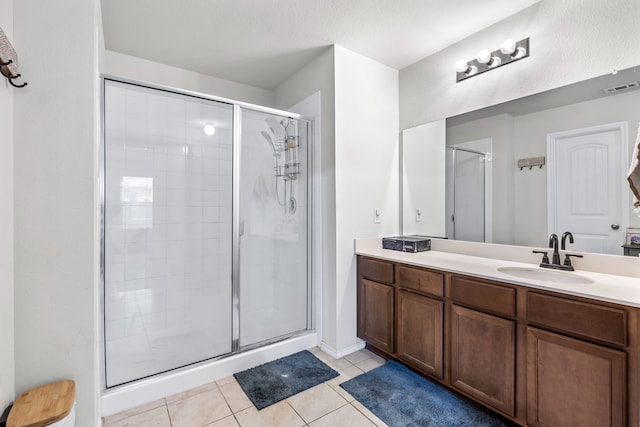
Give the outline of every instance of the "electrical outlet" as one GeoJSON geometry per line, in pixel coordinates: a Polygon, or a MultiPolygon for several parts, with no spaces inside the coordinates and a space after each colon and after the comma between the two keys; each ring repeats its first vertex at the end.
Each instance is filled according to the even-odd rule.
{"type": "Polygon", "coordinates": [[[421,208],[416,208],[416,222],[421,222],[422,220],[422,212],[421,208]]]}
{"type": "Polygon", "coordinates": [[[381,210],[378,208],[374,208],[374,218],[373,220],[374,224],[378,224],[381,223],[381,210]]]}

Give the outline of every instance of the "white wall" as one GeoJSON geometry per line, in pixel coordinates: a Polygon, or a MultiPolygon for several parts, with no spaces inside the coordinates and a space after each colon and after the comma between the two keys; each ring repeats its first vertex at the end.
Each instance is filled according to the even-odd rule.
{"type": "MultiPolygon", "coordinates": [[[[397,235],[399,228],[398,89],[398,71],[336,45],[335,50],[335,136],[336,228],[336,272],[335,276],[337,317],[336,350],[343,351],[360,342],[356,337],[356,258],[354,254],[354,238],[397,235]],[[381,223],[373,224],[374,208],[382,209],[381,223]]],[[[325,278],[325,283],[334,283],[330,278],[325,278]]]]}
{"type": "Polygon", "coordinates": [[[540,2],[521,12],[467,38],[400,71],[400,129],[406,128],[561,86],[610,72],[613,68],[624,69],[640,63],[640,51],[637,47],[639,38],[640,4],[637,0],[619,0],[613,3],[599,0],[555,0],[540,2]],[[497,49],[506,38],[522,39],[530,36],[531,56],[519,61],[458,83],[455,82],[454,62],[459,59],[471,60],[480,49],[497,49]]]}
{"type": "Polygon", "coordinates": [[[334,148],[335,134],[335,72],[335,48],[331,47],[298,71],[275,89],[275,100],[278,108],[286,109],[315,93],[320,91],[321,105],[321,141],[314,141],[320,144],[320,153],[319,170],[322,190],[320,207],[322,220],[322,275],[323,279],[322,298],[322,335],[321,340],[335,350],[336,336],[336,288],[332,285],[335,274],[335,229],[336,225],[335,204],[335,174],[334,170],[335,154],[334,148]]]}
{"type": "MultiPolygon", "coordinates": [[[[0,352],[0,413],[14,398],[15,387],[14,374],[14,304],[13,249],[13,107],[14,92],[18,94],[22,89],[13,88],[4,78],[0,78],[0,127],[2,134],[0,141],[0,203],[0,255],[0,341],[5,349],[0,352]]],[[[9,40],[13,42],[13,0],[0,0],[0,26],[9,40]]]]}
{"type": "Polygon", "coordinates": [[[511,115],[503,114],[447,128],[447,145],[454,145],[483,138],[492,138],[492,230],[492,242],[506,244],[514,244],[514,196],[514,177],[516,170],[514,165],[513,120],[511,115]]]}
{"type": "Polygon", "coordinates": [[[356,335],[356,267],[353,244],[355,238],[397,234],[399,229],[398,110],[398,72],[388,67],[338,46],[334,46],[299,71],[276,89],[276,106],[287,108],[317,91],[321,91],[322,129],[321,165],[322,181],[323,257],[322,347],[336,356],[362,345],[356,335]],[[374,207],[382,211],[381,224],[373,224],[374,207]]]}
{"type": "Polygon", "coordinates": [[[445,187],[441,184],[445,179],[446,124],[444,119],[404,130],[402,134],[402,233],[444,237],[446,233],[445,220],[445,187]],[[421,212],[419,220],[417,210],[421,212]]]}
{"type": "Polygon", "coordinates": [[[83,0],[22,0],[14,3],[14,37],[27,87],[14,94],[15,218],[15,366],[16,394],[38,385],[65,378],[76,381],[77,426],[98,425],[99,372],[98,367],[98,304],[97,157],[97,24],[98,2],[83,0]]]}
{"type": "Polygon", "coordinates": [[[108,50],[103,50],[102,55],[102,71],[105,75],[132,80],[138,82],[149,83],[202,93],[223,98],[266,106],[274,106],[274,95],[271,91],[202,74],[166,65],[108,50]]]}

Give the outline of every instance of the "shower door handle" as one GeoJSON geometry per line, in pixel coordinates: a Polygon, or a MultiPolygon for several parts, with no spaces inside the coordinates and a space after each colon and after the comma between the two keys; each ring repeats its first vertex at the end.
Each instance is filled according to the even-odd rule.
{"type": "Polygon", "coordinates": [[[244,222],[242,219],[239,223],[239,236],[243,236],[244,234],[244,222]]]}

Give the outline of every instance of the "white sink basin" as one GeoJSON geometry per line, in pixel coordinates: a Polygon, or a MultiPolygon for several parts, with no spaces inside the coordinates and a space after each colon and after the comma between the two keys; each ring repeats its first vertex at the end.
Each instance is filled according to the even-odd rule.
{"type": "Polygon", "coordinates": [[[496,269],[502,273],[516,277],[541,281],[554,283],[577,284],[584,284],[593,283],[593,280],[590,279],[572,272],[567,272],[537,268],[509,267],[500,267],[496,269]]]}

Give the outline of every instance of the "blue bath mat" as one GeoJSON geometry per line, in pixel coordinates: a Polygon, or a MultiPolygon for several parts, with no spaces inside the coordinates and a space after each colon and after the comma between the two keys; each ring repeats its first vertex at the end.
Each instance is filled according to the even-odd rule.
{"type": "Polygon", "coordinates": [[[259,410],[271,405],[307,389],[339,376],[337,372],[322,362],[308,351],[303,351],[253,368],[233,374],[248,397],[259,410]]]}
{"type": "Polygon", "coordinates": [[[475,409],[467,403],[456,397],[439,386],[418,375],[399,363],[389,361],[384,365],[341,384],[342,387],[390,427],[420,426],[439,427],[461,426],[474,427],[502,427],[506,426],[501,421],[475,409]]]}

